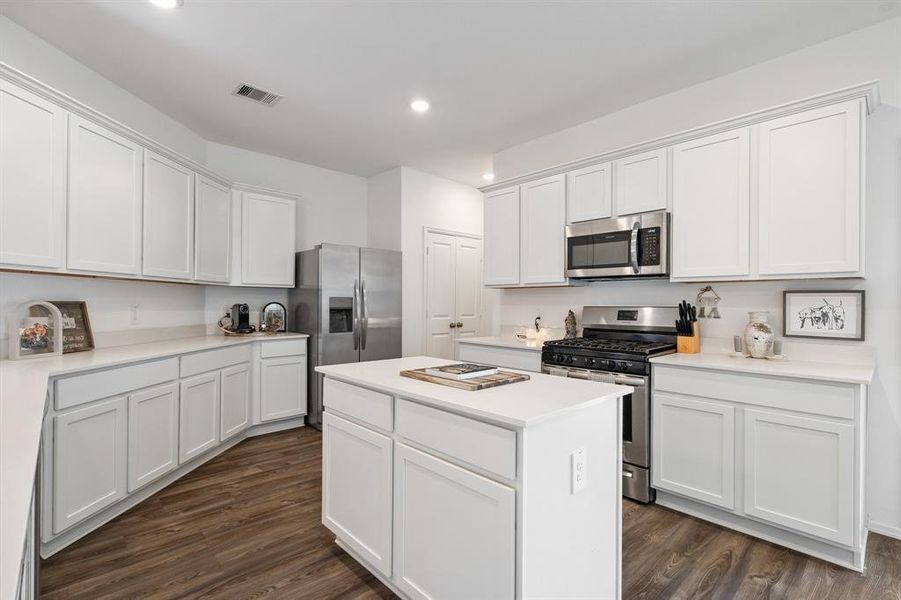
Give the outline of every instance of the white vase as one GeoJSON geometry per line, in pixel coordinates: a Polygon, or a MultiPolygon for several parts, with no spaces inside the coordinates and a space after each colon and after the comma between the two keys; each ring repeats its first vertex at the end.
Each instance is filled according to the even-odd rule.
{"type": "Polygon", "coordinates": [[[772,328],[768,323],[768,312],[764,311],[754,311],[749,313],[749,322],[745,329],[744,338],[746,350],[752,358],[764,358],[771,353],[774,339],[774,333],[772,328]]]}

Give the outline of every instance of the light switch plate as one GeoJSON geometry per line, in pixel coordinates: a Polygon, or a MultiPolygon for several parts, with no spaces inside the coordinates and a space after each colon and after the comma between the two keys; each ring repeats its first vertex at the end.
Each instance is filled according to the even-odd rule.
{"type": "Polygon", "coordinates": [[[585,448],[580,448],[571,453],[571,493],[575,494],[587,487],[587,453],[585,448]]]}

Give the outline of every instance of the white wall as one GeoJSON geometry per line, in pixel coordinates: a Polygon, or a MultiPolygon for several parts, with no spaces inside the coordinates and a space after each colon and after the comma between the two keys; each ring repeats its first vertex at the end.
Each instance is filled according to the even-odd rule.
{"type": "MultiPolygon", "coordinates": [[[[482,195],[475,188],[401,166],[402,198],[401,234],[403,257],[403,354],[406,356],[424,354],[424,306],[423,301],[424,279],[424,227],[433,227],[455,232],[482,235],[483,226],[482,195]]],[[[490,313],[483,308],[484,322],[483,328],[490,328],[490,313]]],[[[489,289],[483,302],[484,308],[493,294],[489,289]]]]}
{"type": "MultiPolygon", "coordinates": [[[[781,290],[786,289],[865,289],[867,293],[867,345],[876,348],[877,372],[869,400],[868,506],[872,528],[901,537],[901,270],[899,266],[901,219],[901,19],[894,19],[614,113],[593,121],[510,148],[495,155],[495,169],[500,180],[767,107],[878,78],[883,103],[868,120],[867,159],[867,280],[714,284],[723,299],[721,303],[722,321],[704,321],[703,332],[716,337],[729,337],[742,331],[748,309],[770,310],[781,334],[781,290]]],[[[567,309],[590,304],[673,304],[679,300],[695,298],[699,285],[646,282],[599,283],[585,288],[502,291],[495,312],[496,326],[530,324],[536,309],[541,309],[546,326],[559,327],[567,309]]]]}
{"type": "Polygon", "coordinates": [[[367,195],[368,203],[367,213],[368,217],[368,245],[371,247],[398,251],[402,250],[401,243],[401,206],[402,168],[398,167],[369,178],[367,195]]]}
{"type": "Polygon", "coordinates": [[[367,233],[366,207],[367,182],[365,178],[230,146],[209,142],[206,147],[207,167],[234,181],[286,191],[301,195],[297,208],[297,250],[309,249],[322,242],[327,242],[365,246],[367,233]]]}
{"type": "Polygon", "coordinates": [[[0,16],[0,60],[5,63],[140,132],[192,159],[202,163],[205,156],[205,142],[201,137],[186,127],[56,48],[4,16],[0,16]]]}

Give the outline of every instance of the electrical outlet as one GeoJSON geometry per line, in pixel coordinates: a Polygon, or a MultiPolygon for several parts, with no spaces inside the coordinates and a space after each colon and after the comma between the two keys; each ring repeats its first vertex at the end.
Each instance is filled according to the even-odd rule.
{"type": "Polygon", "coordinates": [[[130,324],[133,325],[138,325],[138,311],[140,305],[136,304],[131,305],[129,310],[130,324]]]}
{"type": "Polygon", "coordinates": [[[587,487],[587,453],[585,448],[581,448],[572,452],[571,457],[571,494],[575,494],[587,487]]]}

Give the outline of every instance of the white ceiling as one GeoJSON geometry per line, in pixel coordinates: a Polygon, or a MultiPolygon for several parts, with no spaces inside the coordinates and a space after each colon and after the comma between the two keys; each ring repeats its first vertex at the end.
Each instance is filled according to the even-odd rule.
{"type": "Polygon", "coordinates": [[[607,114],[628,105],[703,81],[900,14],[898,0],[718,0],[569,2],[565,1],[396,1],[184,0],[184,7],[166,12],[142,0],[98,1],[25,1],[0,2],[0,12],[212,141],[234,145],[367,177],[401,164],[475,185],[491,164],[491,155],[512,145],[607,114]],[[241,80],[286,95],[271,109],[229,94],[241,80]],[[414,96],[428,97],[433,109],[425,115],[412,114],[407,103],[414,96]]]}

